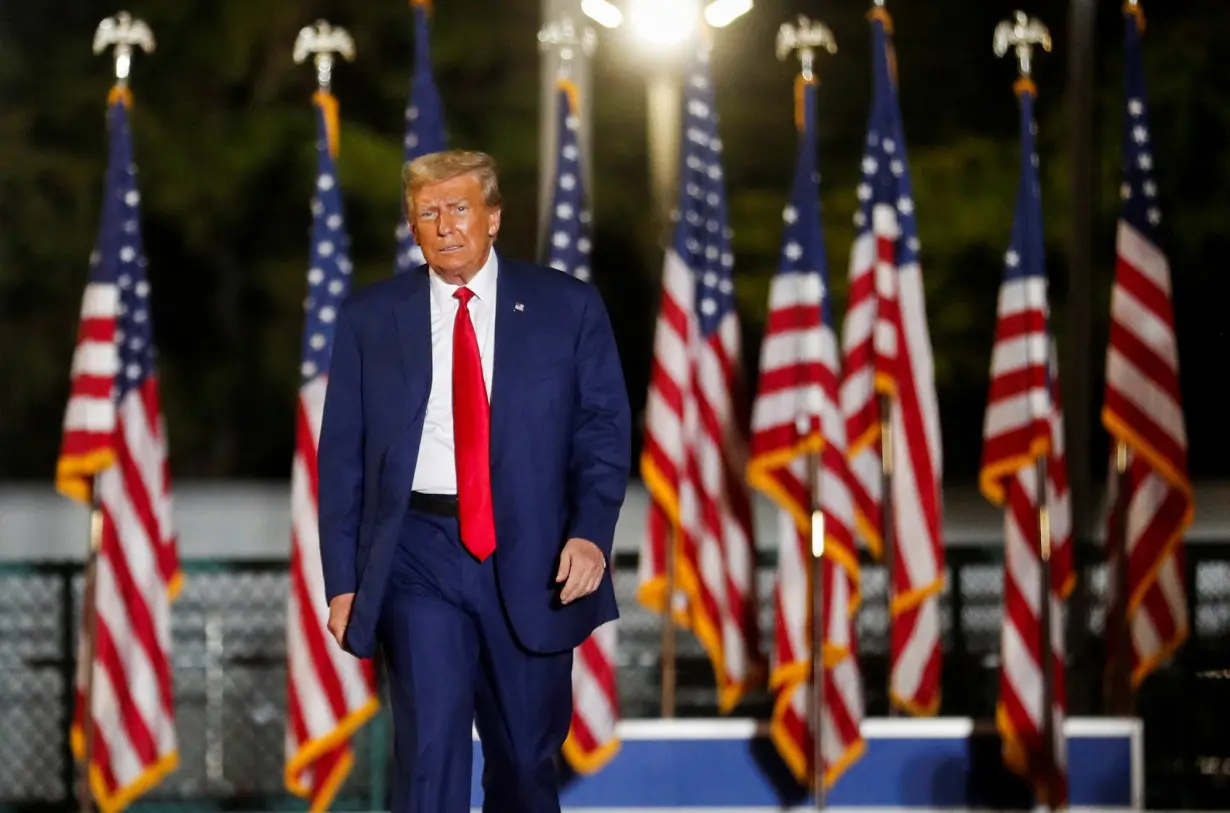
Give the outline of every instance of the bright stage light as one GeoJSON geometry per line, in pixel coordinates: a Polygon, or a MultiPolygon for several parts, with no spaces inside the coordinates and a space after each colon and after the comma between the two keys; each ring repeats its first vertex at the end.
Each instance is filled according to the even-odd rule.
{"type": "Polygon", "coordinates": [[[705,9],[705,17],[710,26],[718,28],[724,27],[752,9],[752,0],[714,0],[705,9]]]}
{"type": "Polygon", "coordinates": [[[623,16],[619,8],[607,0],[582,0],[581,9],[584,14],[599,24],[609,28],[617,28],[622,24],[623,16]]]}
{"type": "Polygon", "coordinates": [[[724,28],[753,9],[754,0],[624,0],[618,3],[607,0],[581,0],[581,10],[590,19],[608,28],[621,28],[626,23],[635,38],[652,47],[663,49],[678,46],[694,38],[702,24],[702,6],[704,23],[713,28],[724,28]]]}
{"type": "Polygon", "coordinates": [[[678,44],[690,38],[697,29],[700,14],[699,0],[629,0],[629,21],[635,36],[643,41],[655,46],[669,46],[678,44]]]}

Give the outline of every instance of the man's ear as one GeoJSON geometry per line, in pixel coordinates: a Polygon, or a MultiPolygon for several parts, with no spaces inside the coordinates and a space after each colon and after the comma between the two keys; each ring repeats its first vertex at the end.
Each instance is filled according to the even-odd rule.
{"type": "Polygon", "coordinates": [[[498,208],[489,211],[488,236],[494,239],[498,233],[501,223],[501,218],[502,210],[498,208]]]}

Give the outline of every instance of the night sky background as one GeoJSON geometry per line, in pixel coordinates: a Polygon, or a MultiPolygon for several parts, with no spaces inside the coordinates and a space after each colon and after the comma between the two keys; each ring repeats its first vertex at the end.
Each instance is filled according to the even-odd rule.
{"type": "MultiPolygon", "coordinates": [[[[341,176],[358,286],[392,273],[405,107],[413,57],[413,17],[405,2],[367,0],[286,2],[143,0],[127,9],[149,23],[159,43],[155,53],[135,59],[133,125],[172,469],[177,478],[286,478],[290,470],[314,165],[313,69],[290,58],[297,31],[321,16],[350,29],[359,58],[336,68],[334,90],[341,103],[341,176]]],[[[95,26],[120,7],[80,0],[0,4],[0,478],[52,482],[87,259],[95,239],[106,154],[104,111],[112,60],[89,51],[95,26]]],[[[1019,6],[1002,0],[888,3],[895,22],[902,106],[921,234],[948,482],[973,482],[979,460],[996,299],[1011,223],[1018,172],[1015,61],[993,56],[992,31],[1019,6]]],[[[746,341],[747,381],[754,382],[770,278],[775,270],[795,151],[792,85],[798,61],[778,62],[773,51],[777,26],[803,12],[833,28],[841,51],[819,58],[824,218],[837,317],[843,318],[858,169],[871,93],[869,2],[758,0],[752,12],[715,36],[714,69],[736,254],[736,286],[746,341]]],[[[1192,474],[1199,479],[1230,478],[1230,434],[1224,430],[1227,333],[1226,268],[1230,261],[1230,64],[1223,56],[1230,29],[1230,4],[1213,0],[1145,3],[1148,25],[1144,43],[1164,241],[1172,266],[1192,474]]],[[[500,160],[506,205],[500,250],[533,259],[538,232],[539,4],[536,0],[438,0],[433,20],[433,56],[452,146],[486,149],[500,160]]],[[[594,279],[606,297],[618,336],[633,409],[638,415],[645,400],[662,254],[649,191],[644,60],[616,35],[601,30],[594,75],[594,279]]],[[[1120,172],[1123,22],[1118,4],[1102,2],[1097,22],[1094,279],[1092,393],[1094,483],[1103,476],[1107,442],[1098,422],[1120,172]]],[[[1036,57],[1042,176],[1053,315],[1064,360],[1070,219],[1067,131],[1068,3],[1036,0],[1020,7],[1049,25],[1056,49],[1036,57]]]]}

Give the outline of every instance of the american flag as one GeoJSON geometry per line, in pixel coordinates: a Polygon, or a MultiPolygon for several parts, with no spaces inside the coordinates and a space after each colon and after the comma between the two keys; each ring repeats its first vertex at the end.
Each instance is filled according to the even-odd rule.
{"type": "Polygon", "coordinates": [[[318,170],[312,208],[313,219],[300,382],[296,420],[296,446],[292,466],[291,499],[292,545],[287,635],[288,674],[285,783],[291,792],[309,799],[312,812],[327,809],[354,762],[348,739],[377,711],[378,703],[370,661],[361,661],[342,651],[327,630],[328,610],[325,600],[317,516],[317,448],[338,307],[348,292],[352,271],[335,160],[338,148],[338,111],[336,99],[325,90],[316,94],[318,170]]]}
{"type": "MultiPolygon", "coordinates": [[[[410,0],[415,19],[415,59],[410,97],[405,112],[404,161],[409,162],[422,155],[445,150],[446,144],[442,105],[433,75],[430,47],[429,15],[432,9],[431,0],[410,0]]],[[[422,252],[415,244],[408,224],[403,201],[402,212],[395,231],[398,244],[396,259],[396,273],[402,273],[415,268],[424,263],[422,252]]]]}
{"type": "Polygon", "coordinates": [[[78,761],[84,759],[87,680],[91,690],[92,747],[89,774],[92,793],[102,813],[117,812],[151,789],[176,768],[178,759],[170,651],[171,604],[180,582],[164,419],[161,412],[152,325],[150,290],[140,222],[139,196],[128,115],[133,100],[128,89],[115,87],[109,97],[110,149],[100,227],[83,299],[56,478],[57,489],[66,496],[98,508],[99,531],[92,604],[83,609],[96,620],[92,657],[86,658],[87,637],[80,638],[71,744],[78,761]]]}
{"type": "MultiPolygon", "coordinates": [[[[570,732],[562,750],[571,768],[579,773],[592,773],[602,768],[618,751],[620,744],[615,730],[620,713],[616,672],[617,630],[615,621],[600,626],[575,652],[572,678],[573,708],[570,732]]],[[[580,279],[588,281],[591,249],[590,224],[591,219],[584,187],[580,153],[577,87],[569,81],[560,80],[556,94],[557,114],[557,144],[552,214],[548,227],[548,265],[580,279]]]]}
{"type": "Polygon", "coordinates": [[[557,116],[557,143],[555,176],[551,215],[548,227],[548,265],[582,280],[590,280],[590,261],[592,233],[591,218],[583,182],[583,168],[580,155],[578,88],[568,80],[559,80],[556,94],[557,116]]]}
{"type": "Polygon", "coordinates": [[[824,521],[825,549],[821,567],[823,682],[822,753],[825,784],[830,787],[866,749],[860,731],[864,703],[855,632],[855,616],[859,603],[859,564],[854,539],[854,511],[846,453],[846,429],[838,398],[840,350],[833,321],[819,199],[816,118],[816,82],[802,79],[803,129],[791,198],[782,215],[785,225],[780,270],[771,284],[768,320],[762,347],[759,388],[753,410],[749,482],[778,505],[779,555],[775,601],[775,647],[769,686],[777,691],[770,737],[800,783],[811,782],[814,759],[813,690],[810,672],[812,655],[811,516],[816,490],[824,521]],[[812,487],[808,464],[817,454],[818,489],[812,487]]]}
{"type": "Polygon", "coordinates": [[[1193,517],[1194,501],[1187,469],[1187,439],[1179,385],[1179,367],[1169,265],[1157,235],[1161,218],[1153,172],[1153,152],[1147,116],[1145,80],[1141,56],[1142,10],[1130,6],[1126,8],[1126,109],[1124,139],[1123,211],[1118,225],[1116,276],[1111,298],[1111,323],[1102,421],[1114,440],[1128,447],[1128,464],[1125,481],[1128,610],[1132,648],[1132,684],[1136,685],[1172,655],[1188,634],[1182,538],[1193,517]]]}
{"type": "Polygon", "coordinates": [[[747,446],[741,396],[740,326],[734,300],[733,264],[708,51],[700,50],[685,72],[681,189],[673,242],[666,253],[645,420],[641,473],[652,498],[648,531],[640,557],[638,600],[658,613],[666,611],[666,556],[674,537],[676,592],[671,601],[671,616],[696,635],[708,654],[716,676],[719,709],[731,711],[746,692],[758,651],[755,551],[751,526],[750,497],[744,480],[747,446]]]}
{"type": "Polygon", "coordinates": [[[998,302],[998,321],[992,359],[980,484],[984,497],[1005,511],[1004,617],[1002,631],[1000,695],[996,714],[1006,765],[1034,783],[1039,801],[1058,808],[1067,805],[1067,773],[1063,724],[1066,712],[1063,605],[1074,584],[1071,541],[1071,520],[1055,352],[1048,325],[1049,312],[1034,109],[1035,87],[1024,78],[1016,86],[1021,112],[1021,174],[1014,225],[998,302]],[[1050,603],[1050,630],[1042,630],[1042,546],[1050,544],[1050,569],[1045,599],[1050,603]],[[1044,711],[1044,663],[1040,654],[1049,638],[1052,677],[1051,708],[1044,711]],[[1051,761],[1047,759],[1044,736],[1048,713],[1052,727],[1051,761]],[[1046,471],[1045,503],[1040,499],[1040,467],[1046,471]],[[1039,508],[1045,509],[1050,522],[1043,526],[1039,508]]]}
{"type": "Polygon", "coordinates": [[[883,557],[885,499],[891,512],[891,627],[890,699],[894,706],[916,715],[935,715],[940,705],[941,638],[939,595],[943,587],[945,560],[942,533],[942,455],[940,426],[913,196],[894,73],[895,61],[890,40],[891,17],[878,7],[870,13],[873,39],[874,99],[858,191],[860,207],[854,218],[858,233],[851,251],[849,300],[843,334],[845,373],[841,388],[841,401],[846,420],[857,528],[874,555],[883,557]],[[890,423],[891,494],[883,494],[881,421],[890,423]],[[882,396],[889,404],[889,416],[881,415],[882,396]]]}

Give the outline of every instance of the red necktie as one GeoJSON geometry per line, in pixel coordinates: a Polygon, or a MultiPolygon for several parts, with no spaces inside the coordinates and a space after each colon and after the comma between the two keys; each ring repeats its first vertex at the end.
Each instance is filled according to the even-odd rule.
{"type": "Polygon", "coordinates": [[[474,294],[470,289],[462,287],[453,296],[460,301],[454,324],[453,345],[453,424],[461,541],[480,560],[486,559],[496,548],[489,458],[490,434],[490,411],[478,343],[467,306],[474,294]]]}

